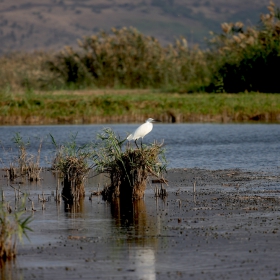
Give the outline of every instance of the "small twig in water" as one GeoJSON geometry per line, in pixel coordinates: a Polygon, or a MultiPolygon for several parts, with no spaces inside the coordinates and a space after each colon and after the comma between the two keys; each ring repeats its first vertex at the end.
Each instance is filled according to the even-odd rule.
{"type": "MultiPolygon", "coordinates": [[[[27,195],[21,191],[18,189],[17,189],[11,185],[9,186],[12,187],[14,189],[19,190],[17,191],[21,193],[25,195],[27,195]]],[[[28,196],[27,197],[29,201],[32,201],[28,196]]],[[[3,195],[3,194],[2,193],[2,195],[3,195]]],[[[2,196],[2,198],[3,198],[3,197],[2,196]]]]}
{"type": "Polygon", "coordinates": [[[34,202],[32,200],[32,209],[30,210],[35,211],[37,210],[34,208],[34,202]]]}
{"type": "Polygon", "coordinates": [[[178,202],[179,207],[181,207],[181,199],[177,199],[176,202],[178,202]]]}

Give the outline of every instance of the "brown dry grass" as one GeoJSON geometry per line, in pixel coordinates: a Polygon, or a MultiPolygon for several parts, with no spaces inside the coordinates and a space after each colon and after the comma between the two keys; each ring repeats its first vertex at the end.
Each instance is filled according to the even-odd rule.
{"type": "Polygon", "coordinates": [[[0,56],[0,88],[8,94],[12,94],[13,92],[17,92],[22,93],[27,90],[31,90],[35,88],[40,88],[49,83],[55,76],[50,72],[46,66],[46,62],[54,55],[52,53],[44,52],[35,52],[33,53],[12,53],[8,55],[4,56],[0,56]]]}
{"type": "Polygon", "coordinates": [[[62,196],[66,202],[70,203],[77,202],[84,198],[85,194],[85,179],[90,169],[88,165],[88,160],[90,156],[90,153],[88,149],[88,144],[80,148],[76,143],[76,135],[70,136],[70,141],[60,146],[57,145],[52,135],[51,138],[52,141],[57,150],[55,156],[53,160],[52,169],[58,171],[63,179],[63,185],[62,196]]]}
{"type": "Polygon", "coordinates": [[[126,139],[121,140],[111,129],[104,129],[102,133],[97,136],[99,140],[96,145],[95,150],[94,160],[96,171],[100,173],[106,173],[110,178],[110,185],[104,188],[102,192],[103,198],[110,201],[119,197],[124,200],[135,200],[143,198],[146,187],[148,176],[155,176],[161,178],[164,174],[166,170],[166,161],[164,155],[164,149],[162,148],[162,144],[156,143],[138,148],[132,148],[128,145],[124,146],[126,139]]]}

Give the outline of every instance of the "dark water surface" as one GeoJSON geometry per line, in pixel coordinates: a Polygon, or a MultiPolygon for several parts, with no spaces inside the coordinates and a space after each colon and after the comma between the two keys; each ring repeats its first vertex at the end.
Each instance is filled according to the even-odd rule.
{"type": "MultiPolygon", "coordinates": [[[[57,183],[55,174],[49,171],[42,172],[40,182],[29,182],[20,177],[13,182],[8,182],[4,170],[0,171],[0,192],[5,191],[5,200],[14,211],[18,203],[15,198],[14,188],[19,188],[28,195],[25,215],[32,215],[30,242],[25,238],[24,245],[19,246],[18,255],[15,262],[8,262],[0,268],[0,280],[25,279],[147,279],[279,279],[280,273],[279,261],[280,247],[279,231],[280,219],[280,198],[279,153],[280,125],[252,124],[155,124],[153,130],[145,139],[145,143],[164,139],[170,169],[179,167],[168,172],[167,199],[154,198],[154,184],[148,184],[144,200],[121,203],[117,200],[110,204],[95,196],[89,201],[90,193],[97,190],[98,183],[102,188],[107,180],[104,176],[92,177],[86,181],[86,198],[73,206],[64,201],[59,203],[54,200],[54,193],[57,183]],[[49,199],[43,204],[37,197],[44,194],[49,199]],[[196,180],[196,194],[193,193],[193,184],[196,180]],[[32,212],[32,200],[36,211],[32,212]]],[[[40,140],[44,139],[41,154],[41,166],[49,166],[55,150],[50,141],[49,134],[53,135],[59,144],[65,143],[71,134],[77,133],[77,142],[81,145],[94,140],[97,132],[101,132],[103,125],[67,126],[0,126],[1,153],[2,167],[7,167],[18,153],[11,141],[17,131],[25,140],[30,139],[28,150],[36,156],[40,140]]],[[[123,137],[133,131],[138,125],[109,125],[123,137]]]]}
{"type": "MultiPolygon", "coordinates": [[[[149,183],[144,200],[120,202],[119,200],[109,203],[96,196],[89,200],[89,193],[97,189],[97,183],[102,182],[96,177],[86,183],[86,197],[77,204],[68,206],[67,202],[56,203],[52,194],[56,186],[55,176],[47,170],[41,174],[42,180],[37,183],[23,183],[20,187],[22,191],[27,192],[34,203],[35,211],[31,211],[31,202],[27,201],[27,211],[25,215],[32,215],[33,220],[30,226],[34,230],[29,233],[30,242],[24,238],[24,245],[20,245],[15,262],[7,262],[0,270],[0,280],[31,279],[59,279],[63,280],[76,279],[138,279],[150,280],[163,279],[206,279],[279,279],[280,272],[279,261],[280,246],[279,231],[280,200],[279,195],[280,176],[272,176],[262,172],[244,172],[236,170],[209,171],[200,169],[177,169],[168,172],[168,195],[166,199],[155,198],[152,187],[149,183]],[[48,199],[43,210],[42,205],[38,198],[43,192],[48,199]],[[197,182],[196,194],[192,192],[194,177],[197,182]]],[[[0,178],[0,190],[5,190],[5,198],[13,210],[17,202],[14,198],[14,190],[8,186],[2,170],[0,178]]],[[[18,188],[18,184],[14,181],[13,186],[18,188]]]]}
{"type": "MultiPolygon", "coordinates": [[[[168,168],[177,168],[194,167],[210,169],[214,170],[218,169],[237,168],[250,170],[273,169],[280,166],[280,161],[279,157],[280,153],[280,124],[161,124],[157,123],[150,134],[145,137],[144,143],[149,143],[156,139],[160,141],[164,140],[166,151],[166,155],[168,162],[168,168]]],[[[1,149],[0,156],[3,167],[8,166],[17,151],[12,143],[12,138],[18,131],[26,142],[29,138],[31,143],[28,150],[36,155],[38,148],[40,139],[44,139],[41,154],[41,165],[45,167],[50,165],[50,162],[54,155],[54,148],[50,140],[49,134],[52,134],[58,143],[62,144],[69,140],[70,136],[77,134],[76,139],[77,143],[81,145],[95,140],[97,132],[101,132],[104,127],[110,127],[122,137],[125,137],[135,129],[139,125],[127,124],[123,125],[74,125],[52,126],[0,126],[0,133],[1,149]]]]}

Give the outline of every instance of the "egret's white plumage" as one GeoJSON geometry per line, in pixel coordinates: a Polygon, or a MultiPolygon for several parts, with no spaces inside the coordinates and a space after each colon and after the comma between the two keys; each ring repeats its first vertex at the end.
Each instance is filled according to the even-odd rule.
{"type": "Polygon", "coordinates": [[[141,138],[143,139],[145,135],[147,135],[153,128],[153,124],[151,123],[155,121],[155,120],[151,118],[148,118],[145,123],[141,125],[131,134],[127,137],[127,140],[132,141],[130,140],[135,140],[135,141],[141,138]]]}

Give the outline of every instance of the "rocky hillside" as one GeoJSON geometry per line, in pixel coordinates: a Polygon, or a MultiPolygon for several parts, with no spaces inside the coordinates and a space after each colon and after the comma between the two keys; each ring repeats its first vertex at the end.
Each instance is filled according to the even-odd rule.
{"type": "MultiPolygon", "coordinates": [[[[266,6],[270,3],[262,0],[191,0],[187,1],[183,0],[83,0],[76,1],[72,0],[0,0],[0,53],[5,53],[11,51],[54,50],[60,49],[66,45],[75,46],[78,38],[95,33],[101,29],[108,30],[112,27],[134,26],[146,35],[151,35],[159,39],[163,44],[173,42],[175,38],[181,35],[187,38],[190,45],[195,43],[204,44],[204,38],[208,36],[209,31],[219,32],[221,22],[241,21],[248,25],[257,24],[260,14],[267,11],[266,6]]],[[[280,0],[276,0],[275,4],[280,6],[280,0]]]]}

